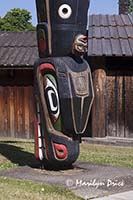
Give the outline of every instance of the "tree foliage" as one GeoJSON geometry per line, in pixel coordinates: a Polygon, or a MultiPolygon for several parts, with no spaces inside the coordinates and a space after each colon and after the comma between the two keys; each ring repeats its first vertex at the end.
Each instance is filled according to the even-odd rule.
{"type": "Polygon", "coordinates": [[[31,30],[35,30],[35,28],[30,21],[32,18],[32,17],[29,11],[28,11],[24,9],[15,8],[6,13],[6,15],[2,18],[0,18],[0,30],[3,31],[22,31],[31,30]]]}
{"type": "Polygon", "coordinates": [[[129,13],[132,14],[133,14],[133,0],[129,0],[129,13]]]}

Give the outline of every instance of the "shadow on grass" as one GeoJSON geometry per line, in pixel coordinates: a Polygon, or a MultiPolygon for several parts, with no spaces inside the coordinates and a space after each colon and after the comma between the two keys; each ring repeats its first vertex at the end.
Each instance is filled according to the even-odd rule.
{"type": "Polygon", "coordinates": [[[15,146],[11,144],[7,144],[5,140],[4,142],[0,142],[0,154],[1,154],[13,163],[18,165],[19,166],[25,166],[27,165],[31,167],[32,168],[38,168],[55,171],[64,170],[73,169],[73,168],[72,164],[71,164],[67,166],[63,166],[65,165],[59,166],[48,165],[46,164],[45,166],[45,162],[43,163],[39,163],[41,162],[37,161],[34,154],[29,152],[23,151],[23,148],[15,146]]]}
{"type": "Polygon", "coordinates": [[[0,143],[0,154],[1,154],[13,163],[19,165],[17,166],[22,166],[29,165],[27,166],[38,168],[39,164],[37,160],[35,158],[34,154],[31,154],[33,153],[23,151],[23,148],[14,146],[9,144],[3,143],[4,142],[0,143]]]}
{"type": "MultiPolygon", "coordinates": [[[[4,140],[0,142],[0,143],[4,143],[9,144],[7,143],[13,144],[17,143],[15,144],[22,144],[20,143],[24,144],[25,143],[24,139],[23,141],[18,140],[20,141],[14,140],[16,141],[8,140],[4,140]]],[[[35,143],[31,141],[27,141],[26,139],[26,144],[32,144],[35,143]]]]}

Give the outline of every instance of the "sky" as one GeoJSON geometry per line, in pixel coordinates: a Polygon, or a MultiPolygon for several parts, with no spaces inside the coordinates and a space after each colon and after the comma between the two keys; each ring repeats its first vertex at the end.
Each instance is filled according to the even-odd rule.
{"type": "MultiPolygon", "coordinates": [[[[31,12],[32,18],[32,22],[35,26],[37,23],[36,13],[35,0],[0,0],[0,17],[2,17],[9,11],[14,8],[17,8],[26,9],[31,12]]],[[[91,0],[90,8],[89,9],[89,13],[92,14],[118,14],[118,0],[91,0]]]]}

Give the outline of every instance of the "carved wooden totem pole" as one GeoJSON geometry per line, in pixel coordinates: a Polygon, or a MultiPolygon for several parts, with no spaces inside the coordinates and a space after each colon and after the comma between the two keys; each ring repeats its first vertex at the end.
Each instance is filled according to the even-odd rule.
{"type": "Polygon", "coordinates": [[[87,13],[89,5],[89,0],[36,0],[38,21],[37,30],[37,34],[39,57],[35,65],[35,79],[34,83],[35,87],[36,111],[36,135],[35,142],[36,158],[40,160],[45,167],[49,166],[56,167],[62,167],[71,165],[77,158],[79,154],[79,145],[82,135],[86,128],[94,95],[93,90],[91,74],[88,63],[83,59],[83,55],[86,53],[87,49],[86,24],[87,24],[87,13]]]}

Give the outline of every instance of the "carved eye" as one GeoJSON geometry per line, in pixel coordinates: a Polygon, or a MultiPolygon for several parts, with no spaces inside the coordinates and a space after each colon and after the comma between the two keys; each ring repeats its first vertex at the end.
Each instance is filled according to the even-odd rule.
{"type": "Polygon", "coordinates": [[[67,4],[63,4],[59,7],[58,12],[59,16],[63,19],[67,19],[71,16],[72,12],[72,11],[71,7],[67,4]]]}
{"type": "Polygon", "coordinates": [[[44,77],[46,78],[46,83],[47,83],[45,87],[45,95],[48,108],[49,112],[51,116],[55,123],[57,121],[60,114],[60,109],[59,98],[57,88],[54,84],[54,82],[52,82],[48,77],[44,77]]]}

